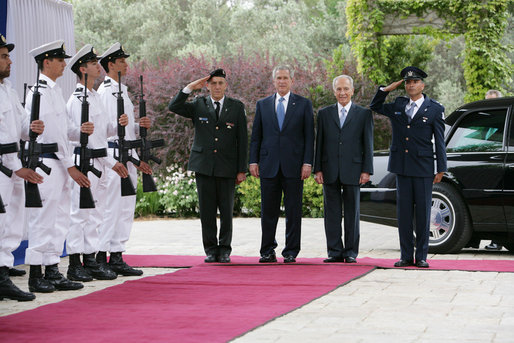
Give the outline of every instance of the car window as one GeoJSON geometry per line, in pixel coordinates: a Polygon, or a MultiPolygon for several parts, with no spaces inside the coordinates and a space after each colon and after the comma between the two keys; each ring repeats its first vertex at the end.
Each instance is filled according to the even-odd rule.
{"type": "Polygon", "coordinates": [[[447,152],[475,152],[502,151],[505,122],[507,109],[495,109],[493,110],[483,110],[470,113],[457,124],[458,126],[455,130],[450,140],[447,145],[447,152]]]}

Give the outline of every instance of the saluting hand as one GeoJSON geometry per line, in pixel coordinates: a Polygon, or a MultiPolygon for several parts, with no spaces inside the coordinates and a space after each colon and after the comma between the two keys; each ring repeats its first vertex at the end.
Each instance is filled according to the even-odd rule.
{"type": "Polygon", "coordinates": [[[128,116],[126,114],[122,114],[119,119],[119,121],[118,121],[121,126],[127,126],[128,124],[128,116]]]}
{"type": "Polygon", "coordinates": [[[29,182],[36,184],[40,184],[44,181],[42,176],[31,169],[27,168],[20,168],[19,170],[15,171],[15,174],[19,177],[29,182]]]}
{"type": "Polygon", "coordinates": [[[392,83],[386,87],[385,86],[384,91],[389,92],[395,89],[402,84],[404,80],[403,79],[392,83]]]}
{"type": "Polygon", "coordinates": [[[147,117],[141,117],[139,123],[140,127],[142,127],[148,129],[151,127],[151,119],[147,117]]]}
{"type": "Polygon", "coordinates": [[[40,135],[41,134],[44,132],[44,122],[41,120],[33,120],[30,125],[30,129],[34,132],[40,135]]]}
{"type": "Polygon", "coordinates": [[[116,162],[116,163],[112,168],[120,177],[125,178],[128,176],[128,171],[125,166],[121,163],[120,162],[116,162]]]}
{"type": "Polygon", "coordinates": [[[69,174],[76,183],[81,187],[90,187],[90,180],[81,172],[74,166],[67,169],[69,174]]]}
{"type": "Polygon", "coordinates": [[[187,87],[188,88],[192,90],[196,90],[201,89],[206,85],[207,81],[210,77],[210,75],[207,76],[202,78],[194,81],[188,84],[187,87]]]}
{"type": "Polygon", "coordinates": [[[81,132],[90,135],[94,132],[94,126],[93,122],[86,122],[81,125],[81,132]]]}

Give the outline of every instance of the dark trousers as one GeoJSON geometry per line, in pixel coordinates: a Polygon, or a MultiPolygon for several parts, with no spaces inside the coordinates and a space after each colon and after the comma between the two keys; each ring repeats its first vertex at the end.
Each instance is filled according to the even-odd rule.
{"type": "Polygon", "coordinates": [[[356,258],[358,254],[360,235],[360,189],[358,185],[342,185],[338,179],[335,183],[323,185],[324,201],[324,223],[327,242],[327,251],[329,257],[352,257],[356,258]],[[344,246],[342,239],[342,230],[343,204],[344,206],[344,246]]]}
{"type": "Polygon", "coordinates": [[[430,218],[431,210],[433,177],[413,177],[397,175],[397,213],[401,254],[401,260],[413,261],[414,253],[414,224],[413,220],[415,215],[416,223],[415,227],[416,239],[415,261],[427,260],[429,237],[430,218]]]}
{"type": "Polygon", "coordinates": [[[277,224],[280,213],[280,209],[282,194],[284,194],[284,200],[286,223],[286,241],[285,246],[282,252],[282,256],[291,256],[296,257],[300,251],[301,231],[303,180],[299,178],[285,178],[280,169],[276,177],[270,178],[261,178],[261,220],[262,236],[260,252],[261,256],[274,253],[277,243],[275,237],[277,224]]]}
{"type": "Polygon", "coordinates": [[[211,176],[196,173],[196,179],[199,202],[200,216],[202,227],[202,236],[205,253],[217,255],[231,252],[232,228],[232,224],[234,200],[235,178],[227,178],[211,176]],[[217,209],[219,209],[220,215],[220,224],[219,241],[217,237],[217,223],[216,221],[217,209]]]}

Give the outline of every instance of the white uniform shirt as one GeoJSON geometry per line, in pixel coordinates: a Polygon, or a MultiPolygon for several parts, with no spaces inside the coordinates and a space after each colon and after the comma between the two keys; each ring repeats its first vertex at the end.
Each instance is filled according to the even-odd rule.
{"type": "MultiPolygon", "coordinates": [[[[73,128],[68,122],[68,116],[66,110],[66,104],[62,94],[61,88],[53,81],[42,73],[39,78],[40,82],[39,92],[41,93],[40,102],[40,112],[39,119],[45,123],[45,128],[43,134],[38,136],[37,143],[57,143],[58,147],[56,154],[58,158],[66,169],[74,166],[71,148],[68,140],[79,140],[80,132],[78,128],[73,128]]],[[[30,117],[32,102],[33,92],[31,89],[27,94],[25,109],[30,117]]]]}
{"type": "MultiPolygon", "coordinates": [[[[0,143],[5,144],[14,142],[19,143],[20,139],[29,140],[29,118],[21,105],[19,98],[16,92],[13,88],[9,80],[5,79],[0,84],[0,143]]],[[[2,162],[4,166],[14,171],[16,171],[22,168],[21,162],[17,156],[17,153],[10,153],[1,156],[2,162]]]]}
{"type": "MultiPolygon", "coordinates": [[[[117,97],[112,94],[119,91],[118,82],[106,75],[104,82],[98,87],[98,92],[101,96],[102,101],[110,117],[110,122],[116,125],[118,124],[117,115],[117,97]]],[[[128,95],[128,89],[123,83],[121,87],[123,94],[122,94],[124,101],[124,112],[128,117],[128,124],[125,128],[125,140],[135,140],[137,135],[139,134],[139,125],[135,125],[134,110],[134,106],[128,95]]],[[[116,133],[108,139],[112,141],[118,138],[116,133]]]]}
{"type": "MultiPolygon", "coordinates": [[[[109,119],[108,113],[105,109],[100,95],[93,89],[87,91],[89,106],[89,121],[94,123],[94,133],[88,136],[88,148],[93,149],[108,148],[108,138],[117,134],[117,127],[109,119]]],[[[78,82],[75,92],[70,97],[66,105],[69,118],[71,125],[76,129],[80,128],[81,124],[82,102],[78,97],[84,95],[84,86],[78,82]]],[[[95,159],[101,164],[107,168],[111,168],[115,165],[116,161],[112,156],[95,159]]],[[[80,146],[80,140],[74,142],[74,146],[80,146]]]]}

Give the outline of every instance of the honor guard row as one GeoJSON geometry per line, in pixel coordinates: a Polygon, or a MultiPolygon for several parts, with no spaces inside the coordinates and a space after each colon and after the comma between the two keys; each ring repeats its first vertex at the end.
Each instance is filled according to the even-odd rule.
{"type": "MultiPolygon", "coordinates": [[[[122,253],[129,238],[135,210],[135,188],[138,169],[149,176],[145,180],[152,183],[150,167],[147,162],[151,159],[158,162],[149,149],[165,144],[162,140],[152,141],[146,139],[146,130],[150,128],[151,122],[144,109],[138,126],[135,121],[134,108],[122,79],[126,74],[128,66],[125,58],[129,57],[119,43],[114,43],[101,57],[89,43],[81,48],[71,59],[67,66],[64,42],[60,40],[45,44],[28,52],[37,62],[38,77],[35,85],[29,88],[23,109],[16,93],[8,81],[11,62],[8,53],[15,48],[2,37],[0,47],[0,129],[1,133],[0,148],[1,158],[0,193],[2,197],[0,221],[0,297],[23,301],[35,299],[34,294],[22,291],[11,282],[9,276],[24,275],[25,271],[13,269],[14,259],[12,253],[21,242],[25,217],[27,222],[28,245],[24,262],[30,266],[29,281],[29,292],[52,292],[56,290],[73,290],[83,288],[82,283],[95,279],[110,280],[120,275],[142,275],[143,271],[132,268],[123,261],[122,253]],[[67,69],[76,74],[78,81],[75,91],[66,102],[56,81],[67,69]],[[58,265],[65,241],[69,260],[67,277],[60,273],[58,265]],[[108,74],[97,91],[93,89],[94,82],[101,74],[100,64],[108,74]],[[139,160],[135,148],[140,148],[145,160],[139,160]],[[16,153],[20,139],[25,141],[20,147],[20,160],[16,153]],[[135,138],[141,131],[141,139],[135,138]],[[130,187],[122,190],[122,184],[130,187]]],[[[146,187],[148,192],[156,189],[154,185],[146,187]]]]}

